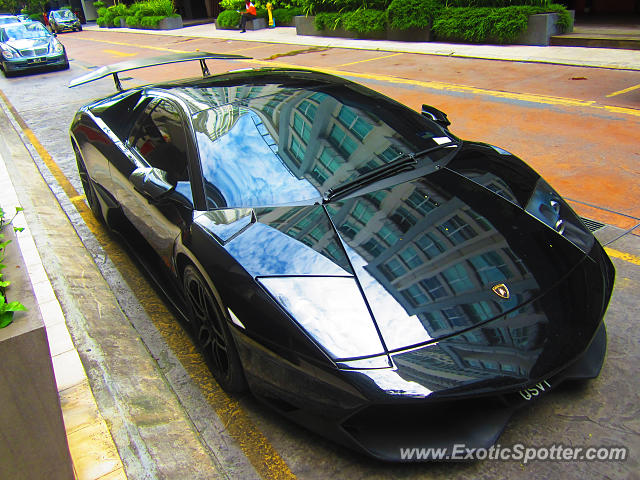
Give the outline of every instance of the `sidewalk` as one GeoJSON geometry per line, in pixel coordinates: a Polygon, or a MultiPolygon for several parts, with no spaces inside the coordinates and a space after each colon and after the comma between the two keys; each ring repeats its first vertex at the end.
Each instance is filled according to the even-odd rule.
{"type": "Polygon", "coordinates": [[[619,69],[640,70],[640,52],[633,50],[602,48],[551,46],[496,45],[452,44],[429,42],[405,42],[381,40],[368,40],[304,36],[297,35],[295,27],[279,27],[272,29],[265,29],[241,33],[237,30],[217,30],[213,24],[205,24],[164,31],[123,28],[111,29],[102,29],[94,25],[86,26],[85,30],[134,33],[156,35],[223,39],[298,45],[385,51],[495,60],[544,63],[590,67],[597,67],[619,69]]]}

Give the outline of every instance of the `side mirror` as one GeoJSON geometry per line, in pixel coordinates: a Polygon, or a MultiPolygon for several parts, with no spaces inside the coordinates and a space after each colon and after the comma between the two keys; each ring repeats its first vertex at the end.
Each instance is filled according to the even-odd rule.
{"type": "Polygon", "coordinates": [[[174,190],[175,186],[167,180],[167,172],[156,168],[146,167],[141,167],[134,170],[128,179],[133,185],[136,190],[148,198],[152,201],[157,201],[170,192],[174,190]]]}
{"type": "Polygon", "coordinates": [[[452,123],[448,119],[446,114],[440,110],[434,107],[429,105],[423,104],[421,114],[426,117],[434,121],[439,124],[445,128],[446,128],[452,123]]]}

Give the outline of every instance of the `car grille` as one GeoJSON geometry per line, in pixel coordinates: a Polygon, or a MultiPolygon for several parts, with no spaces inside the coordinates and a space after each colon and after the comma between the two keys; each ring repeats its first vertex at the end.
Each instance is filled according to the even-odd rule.
{"type": "Polygon", "coordinates": [[[29,49],[20,50],[20,53],[22,57],[32,57],[46,55],[48,52],[48,47],[43,47],[45,48],[29,49]]]}

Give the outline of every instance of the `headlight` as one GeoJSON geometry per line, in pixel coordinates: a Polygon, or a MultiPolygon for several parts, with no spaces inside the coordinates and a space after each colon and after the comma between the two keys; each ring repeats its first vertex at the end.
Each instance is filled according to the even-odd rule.
{"type": "Polygon", "coordinates": [[[526,211],[570,241],[587,254],[593,246],[595,239],[591,233],[584,225],[580,219],[571,208],[549,184],[540,177],[536,184],[534,191],[529,200],[526,207],[526,211]]]}
{"type": "Polygon", "coordinates": [[[54,53],[62,53],[64,52],[64,48],[62,44],[59,42],[55,42],[54,45],[54,50],[53,48],[54,53]]]}
{"type": "Polygon", "coordinates": [[[4,58],[6,59],[10,59],[19,57],[19,54],[8,47],[4,46],[0,48],[0,50],[4,58]]]}

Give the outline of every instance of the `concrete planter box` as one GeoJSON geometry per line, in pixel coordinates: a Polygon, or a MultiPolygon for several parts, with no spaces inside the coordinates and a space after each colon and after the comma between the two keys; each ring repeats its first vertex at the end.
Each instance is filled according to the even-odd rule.
{"type": "Polygon", "coordinates": [[[404,31],[394,30],[375,32],[361,33],[347,30],[340,28],[333,30],[318,30],[315,26],[315,16],[296,16],[294,19],[297,35],[302,35],[345,38],[384,40],[417,41],[429,41],[424,38],[430,38],[430,31],[415,30],[408,30],[404,31]]]}
{"type": "Polygon", "coordinates": [[[404,30],[389,29],[387,32],[387,39],[393,41],[416,42],[428,42],[432,40],[432,32],[430,27],[428,28],[412,28],[404,30]]]}
{"type": "Polygon", "coordinates": [[[153,26],[148,27],[144,26],[131,26],[127,24],[126,26],[130,28],[140,29],[157,30],[170,30],[183,28],[183,22],[181,16],[177,16],[175,17],[167,17],[163,19],[159,22],[157,26],[153,27],[153,26]]]}
{"type": "MultiPolygon", "coordinates": [[[[267,28],[267,24],[266,19],[262,18],[255,18],[257,19],[247,21],[245,26],[246,30],[252,30],[250,31],[256,30],[263,29],[267,28]]],[[[239,30],[239,27],[224,27],[220,26],[216,19],[215,26],[217,30],[239,30]]]]}
{"type": "Polygon", "coordinates": [[[562,31],[558,24],[559,15],[555,13],[538,14],[529,16],[527,30],[520,35],[514,43],[524,45],[548,46],[550,43],[550,37],[562,33],[569,33],[573,31],[573,19],[576,11],[570,10],[572,21],[569,29],[565,32],[562,31]]]}
{"type": "Polygon", "coordinates": [[[183,28],[183,22],[181,16],[174,17],[167,17],[160,21],[156,29],[161,30],[168,30],[179,29],[183,28]]]}
{"type": "Polygon", "coordinates": [[[6,240],[13,240],[6,248],[4,279],[12,282],[6,292],[9,301],[20,301],[29,310],[14,313],[13,323],[0,331],[0,423],[2,430],[0,437],[0,479],[26,478],[31,479],[73,480],[74,476],[45,327],[12,228],[8,226],[2,230],[6,240]]]}

